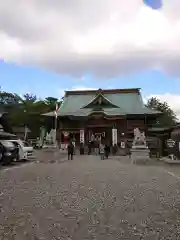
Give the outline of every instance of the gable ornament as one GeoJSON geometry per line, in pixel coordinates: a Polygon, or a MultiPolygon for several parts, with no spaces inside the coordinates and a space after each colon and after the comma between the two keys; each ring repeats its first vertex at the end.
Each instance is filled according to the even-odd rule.
{"type": "Polygon", "coordinates": [[[102,97],[99,97],[98,102],[99,105],[103,104],[102,103],[102,97]]]}

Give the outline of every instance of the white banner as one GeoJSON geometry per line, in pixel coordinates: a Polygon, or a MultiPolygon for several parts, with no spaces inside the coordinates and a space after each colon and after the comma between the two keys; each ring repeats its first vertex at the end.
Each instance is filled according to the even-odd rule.
{"type": "Polygon", "coordinates": [[[61,149],[63,150],[67,149],[68,145],[69,144],[63,143],[61,143],[61,149]]]}
{"type": "Polygon", "coordinates": [[[83,143],[84,145],[84,130],[80,130],[80,143],[83,143]]]}
{"type": "Polygon", "coordinates": [[[125,142],[121,142],[121,148],[125,148],[125,142]]]}
{"type": "Polygon", "coordinates": [[[117,129],[112,129],[112,144],[115,145],[116,144],[117,146],[117,129]]]}

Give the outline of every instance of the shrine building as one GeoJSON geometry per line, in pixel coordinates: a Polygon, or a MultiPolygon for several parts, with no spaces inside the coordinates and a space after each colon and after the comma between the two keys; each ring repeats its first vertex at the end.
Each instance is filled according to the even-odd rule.
{"type": "MultiPolygon", "coordinates": [[[[64,142],[68,137],[75,138],[77,146],[82,141],[85,145],[91,140],[92,136],[103,138],[107,142],[110,144],[117,144],[126,139],[132,139],[134,129],[137,128],[144,132],[147,137],[149,133],[149,126],[156,122],[157,116],[161,113],[145,107],[142,98],[141,93],[139,88],[134,88],[132,89],[112,89],[104,90],[100,89],[96,90],[74,91],[66,91],[65,93],[63,102],[58,111],[57,137],[59,135],[59,141],[64,142]]],[[[54,116],[54,112],[45,114],[47,116],[54,116]]]]}

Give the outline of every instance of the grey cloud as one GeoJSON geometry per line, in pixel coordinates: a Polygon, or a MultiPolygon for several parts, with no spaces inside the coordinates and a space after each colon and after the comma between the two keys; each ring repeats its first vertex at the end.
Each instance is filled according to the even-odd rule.
{"type": "Polygon", "coordinates": [[[160,69],[167,65],[166,71],[170,72],[172,69],[172,74],[176,74],[175,73],[176,68],[174,63],[178,60],[176,59],[171,59],[165,62],[164,58],[162,53],[154,52],[140,52],[139,50],[138,55],[136,52],[131,54],[127,57],[122,57],[118,55],[114,54],[105,58],[104,56],[98,55],[88,56],[90,55],[84,56],[78,56],[77,54],[73,54],[65,55],[60,59],[57,55],[55,58],[53,54],[51,58],[44,57],[40,64],[45,67],[64,74],[73,73],[74,76],[79,77],[83,75],[87,72],[93,72],[97,76],[105,78],[109,78],[123,74],[134,73],[138,71],[143,71],[148,68],[155,69],[159,68],[160,69]]]}
{"type": "MultiPolygon", "coordinates": [[[[150,44],[140,46],[137,41],[143,39],[143,31],[138,31],[139,24],[143,24],[143,20],[132,27],[135,24],[137,15],[145,17],[142,12],[147,10],[143,9],[142,0],[125,0],[73,0],[69,1],[65,0],[33,0],[29,1],[19,0],[14,1],[10,0],[0,1],[0,33],[4,33],[8,36],[10,40],[18,39],[20,46],[11,56],[11,52],[7,50],[8,59],[23,64],[38,66],[52,70],[61,73],[77,76],[81,76],[87,72],[91,72],[98,76],[109,77],[135,72],[150,68],[160,69],[170,74],[180,75],[179,66],[180,55],[178,54],[179,50],[180,33],[178,39],[176,35],[171,43],[163,43],[161,47],[161,42],[150,44]],[[111,41],[111,32],[106,35],[101,35],[96,36],[97,30],[102,28],[106,30],[110,28],[123,38],[125,33],[124,27],[127,31],[130,27],[128,38],[123,41],[114,43],[111,49],[111,43],[107,46],[113,51],[107,54],[106,49],[99,51],[98,47],[93,50],[87,47],[88,52],[82,53],[77,50],[74,45],[75,40],[85,37],[90,38],[89,42],[93,44],[101,38],[102,44],[107,41],[111,41]],[[88,34],[94,32],[93,39],[88,34]],[[136,30],[139,37],[132,32],[136,30]],[[175,41],[177,44],[177,49],[173,45],[175,41]]],[[[165,17],[169,17],[169,24],[173,21],[180,24],[180,19],[177,15],[173,18],[172,12],[176,3],[176,8],[180,9],[180,5],[174,0],[174,5],[167,0],[165,0],[165,5],[162,13],[165,17]]],[[[6,59],[6,43],[2,44],[3,51],[0,50],[0,57],[6,59]]],[[[167,27],[167,31],[171,31],[171,27],[167,27]]],[[[180,28],[175,29],[180,32],[180,28]]]]}

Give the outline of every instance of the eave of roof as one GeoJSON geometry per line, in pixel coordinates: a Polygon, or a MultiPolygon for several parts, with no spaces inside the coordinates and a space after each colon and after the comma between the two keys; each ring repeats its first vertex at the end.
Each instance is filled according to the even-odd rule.
{"type": "Polygon", "coordinates": [[[155,127],[153,128],[148,128],[148,131],[155,132],[167,131],[173,129],[170,127],[155,127]]]}
{"type": "Polygon", "coordinates": [[[27,127],[12,127],[13,132],[18,133],[24,133],[26,131],[29,133],[32,131],[27,127]],[[25,129],[26,129],[27,130],[25,130],[25,129]]]}
{"type": "Polygon", "coordinates": [[[45,116],[55,117],[56,115],[55,116],[55,111],[53,111],[46,113],[40,115],[45,116]]]}
{"type": "MultiPolygon", "coordinates": [[[[79,111],[73,112],[69,112],[63,113],[59,112],[57,116],[60,117],[86,117],[93,114],[94,113],[103,113],[107,116],[129,116],[138,115],[136,116],[141,115],[142,117],[142,115],[146,116],[151,115],[156,115],[161,113],[156,112],[142,113],[138,112],[140,113],[135,112],[137,113],[128,113],[120,111],[122,112],[120,113],[115,112],[111,111],[113,112],[109,111],[113,109],[103,109],[103,112],[102,110],[100,111],[96,111],[90,110],[89,112],[79,111]]],[[[54,112],[54,111],[50,112],[47,113],[41,115],[49,117],[54,117],[56,116],[54,112]]]]}
{"type": "Polygon", "coordinates": [[[16,135],[9,133],[5,132],[1,132],[0,130],[0,136],[4,136],[7,137],[5,136],[10,137],[15,137],[16,135]]]}

